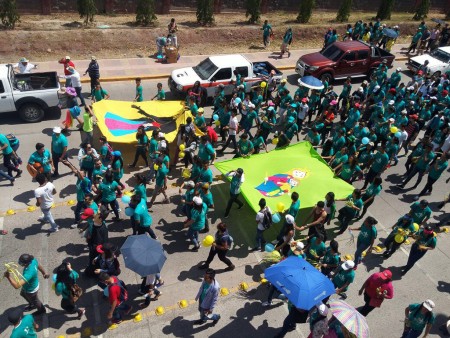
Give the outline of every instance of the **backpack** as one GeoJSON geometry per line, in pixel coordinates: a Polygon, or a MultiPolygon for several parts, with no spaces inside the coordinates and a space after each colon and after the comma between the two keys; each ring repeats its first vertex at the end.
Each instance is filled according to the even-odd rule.
{"type": "Polygon", "coordinates": [[[270,228],[273,222],[272,221],[272,215],[269,209],[266,206],[262,212],[264,216],[262,222],[261,222],[263,226],[266,230],[270,228]]]}
{"type": "Polygon", "coordinates": [[[70,292],[71,298],[74,303],[78,301],[78,299],[82,296],[83,292],[82,288],[77,284],[75,283],[71,285],[70,286],[69,290],[70,292]]]}
{"type": "Polygon", "coordinates": [[[116,278],[117,282],[113,283],[107,287],[109,292],[112,286],[119,286],[121,290],[120,293],[119,299],[120,303],[124,302],[128,300],[128,293],[127,288],[124,282],[116,278]]]}
{"type": "Polygon", "coordinates": [[[108,151],[105,157],[107,160],[111,160],[112,158],[112,152],[114,151],[111,145],[109,144],[111,143],[106,143],[106,144],[108,151]]]}
{"type": "Polygon", "coordinates": [[[231,248],[232,245],[234,241],[233,237],[231,235],[227,234],[227,235],[222,236],[222,241],[224,238],[227,242],[229,248],[231,248]]]}
{"type": "Polygon", "coordinates": [[[11,133],[12,134],[7,134],[6,137],[8,139],[10,146],[13,146],[19,141],[15,135],[11,133]]]}

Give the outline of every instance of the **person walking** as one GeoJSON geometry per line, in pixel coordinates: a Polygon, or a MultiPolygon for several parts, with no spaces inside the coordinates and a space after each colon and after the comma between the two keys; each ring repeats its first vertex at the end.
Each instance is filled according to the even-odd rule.
{"type": "Polygon", "coordinates": [[[439,158],[432,163],[427,171],[428,172],[427,183],[419,194],[414,197],[415,200],[419,200],[421,196],[423,196],[426,194],[431,194],[433,190],[433,186],[436,181],[440,178],[443,172],[447,169],[448,165],[447,154],[443,153],[439,158]]]}
{"type": "Polygon", "coordinates": [[[338,235],[342,234],[346,231],[351,220],[356,216],[358,212],[362,209],[363,203],[361,199],[361,189],[355,189],[352,194],[345,199],[341,199],[341,201],[346,201],[346,206],[342,207],[339,211],[338,219],[340,223],[340,229],[338,235]]]}
{"type": "Polygon", "coordinates": [[[428,299],[421,303],[413,303],[405,308],[405,321],[404,330],[401,338],[419,338],[425,329],[425,331],[422,337],[427,337],[435,321],[436,317],[433,311],[435,304],[432,300],[428,299]]]}
{"type": "Polygon", "coordinates": [[[54,171],[52,175],[53,178],[57,178],[59,175],[59,170],[58,166],[59,162],[63,162],[67,159],[68,141],[65,135],[60,132],[62,131],[61,127],[55,126],[53,130],[51,145],[51,152],[53,161],[54,171]]]}
{"type": "Polygon", "coordinates": [[[233,242],[233,238],[229,234],[226,223],[221,222],[217,226],[217,231],[215,235],[215,240],[212,245],[207,259],[199,268],[202,269],[208,269],[216,254],[222,262],[224,262],[227,266],[226,271],[233,271],[235,268],[235,266],[226,256],[233,242]]]}
{"type": "Polygon", "coordinates": [[[238,205],[238,209],[241,209],[245,204],[239,200],[241,189],[242,184],[245,182],[244,170],[241,168],[236,169],[238,170],[228,172],[225,176],[227,177],[231,177],[230,190],[230,196],[226,208],[224,218],[228,218],[233,203],[236,203],[238,205]]]}
{"type": "Polygon", "coordinates": [[[377,238],[377,233],[376,224],[379,222],[371,216],[368,216],[364,221],[362,225],[358,228],[350,228],[350,230],[355,231],[360,231],[357,240],[357,248],[355,254],[355,265],[354,269],[356,270],[358,265],[362,260],[362,254],[365,249],[367,254],[371,252],[376,238],[377,238]]]}
{"type": "Polygon", "coordinates": [[[63,78],[70,78],[71,84],[71,85],[75,90],[77,94],[77,95],[80,99],[81,105],[79,106],[85,106],[85,101],[82,92],[82,86],[79,72],[73,67],[69,66],[67,70],[68,70],[70,74],[68,75],[63,76],[63,78]]]}
{"type": "Polygon", "coordinates": [[[256,216],[256,222],[257,226],[256,233],[256,246],[251,251],[256,251],[261,250],[266,241],[264,239],[263,235],[264,231],[271,227],[272,219],[272,214],[270,208],[268,207],[264,198],[261,198],[258,204],[259,204],[260,209],[256,216]]]}
{"type": "Polygon", "coordinates": [[[155,182],[155,187],[153,191],[151,201],[150,199],[149,209],[151,209],[156,198],[160,193],[162,193],[164,197],[163,203],[167,204],[169,203],[169,199],[166,192],[167,188],[167,175],[169,171],[169,170],[163,162],[160,156],[154,160],[154,165],[157,170],[155,182]]]}
{"type": "Polygon", "coordinates": [[[141,84],[141,78],[136,78],[135,81],[136,86],[136,90],[135,97],[133,102],[142,102],[143,100],[143,88],[141,84]]]}
{"type": "Polygon", "coordinates": [[[292,303],[288,303],[289,312],[285,319],[284,319],[282,327],[280,332],[273,337],[276,338],[283,338],[288,332],[293,331],[296,329],[296,324],[299,323],[306,323],[308,317],[309,311],[295,307],[292,303]]]}
{"type": "Polygon", "coordinates": [[[134,209],[133,217],[131,217],[133,226],[133,234],[137,234],[139,235],[147,233],[152,238],[156,240],[157,238],[151,226],[153,221],[151,216],[147,208],[146,199],[141,197],[141,196],[136,194],[131,197],[130,207],[134,209]]]}
{"type": "Polygon", "coordinates": [[[28,161],[27,168],[30,173],[33,173],[32,176],[36,176],[37,174],[42,173],[50,182],[51,178],[51,174],[55,169],[53,164],[53,160],[50,151],[46,150],[44,144],[40,143],[36,143],[35,147],[36,151],[32,153],[28,161]]]}
{"type": "Polygon", "coordinates": [[[289,50],[292,42],[293,32],[292,34],[292,29],[290,26],[286,31],[283,37],[282,41],[280,55],[280,57],[281,59],[286,51],[288,54],[288,59],[291,55],[291,54],[289,50]]]}
{"type": "Polygon", "coordinates": [[[4,274],[4,276],[15,289],[21,288],[20,294],[28,303],[24,310],[26,311],[30,311],[36,308],[38,310],[33,314],[38,315],[46,313],[45,307],[40,300],[38,296],[38,292],[40,285],[38,277],[38,271],[41,273],[44,279],[48,279],[50,276],[33,256],[29,254],[22,254],[18,261],[19,265],[23,267],[23,271],[18,280],[16,280],[7,270],[4,274]]]}
{"type": "Polygon", "coordinates": [[[71,67],[75,68],[75,64],[71,61],[71,57],[69,56],[65,56],[65,58],[60,59],[58,62],[58,63],[63,65],[64,73],[66,79],[65,83],[65,87],[73,87],[72,83],[71,82],[71,76],[70,78],[71,73],[68,68],[71,67]]]}
{"type": "Polygon", "coordinates": [[[30,314],[24,315],[22,308],[18,307],[18,308],[11,310],[8,315],[8,320],[14,327],[10,336],[12,338],[23,338],[21,337],[33,338],[38,337],[36,330],[40,327],[35,321],[34,317],[30,314]]]}
{"type": "Polygon", "coordinates": [[[381,306],[385,298],[386,299],[392,299],[394,295],[394,289],[391,281],[392,279],[392,272],[387,269],[386,270],[372,274],[364,283],[359,291],[359,295],[362,295],[364,292],[364,306],[358,307],[357,310],[361,315],[366,316],[374,309],[381,306]]]}
{"type": "Polygon", "coordinates": [[[109,205],[112,209],[115,215],[114,220],[119,221],[120,219],[119,210],[119,206],[116,198],[116,192],[121,192],[120,187],[118,183],[114,180],[112,174],[108,172],[106,173],[103,181],[98,185],[98,190],[101,194],[101,204],[105,205],[109,205]]]}
{"type": "Polygon", "coordinates": [[[430,226],[426,226],[426,227],[418,232],[417,236],[415,236],[416,240],[412,246],[409,254],[407,263],[402,269],[401,275],[403,276],[413,267],[415,263],[419,260],[430,250],[434,250],[436,246],[437,242],[436,235],[430,226]]]}
{"type": "Polygon", "coordinates": [[[171,18],[171,20],[169,24],[168,25],[168,38],[171,38],[172,44],[174,46],[177,48],[178,48],[177,36],[176,33],[178,30],[177,23],[176,25],[175,18],[171,18]]]}
{"type": "Polygon", "coordinates": [[[100,83],[100,82],[97,81],[94,87],[91,91],[91,97],[92,103],[98,102],[100,101],[109,99],[110,97],[109,92],[104,89],[100,83]]]}
{"type": "Polygon", "coordinates": [[[321,338],[327,335],[329,331],[328,326],[328,320],[327,316],[328,316],[329,309],[326,305],[322,303],[323,304],[317,305],[311,311],[309,319],[310,333],[308,338],[321,338]]]}
{"type": "Polygon", "coordinates": [[[122,322],[123,317],[127,315],[131,312],[132,308],[127,302],[128,298],[128,293],[126,289],[125,284],[115,276],[111,276],[105,272],[99,274],[99,279],[107,285],[108,291],[108,296],[110,304],[110,310],[108,311],[107,318],[114,324],[118,324],[122,322]]]}
{"type": "Polygon", "coordinates": [[[266,49],[269,45],[270,47],[270,37],[273,33],[272,27],[268,22],[268,20],[265,20],[263,25],[261,29],[263,30],[263,41],[264,49],[266,49]]]}
{"type": "Polygon", "coordinates": [[[354,261],[350,260],[346,260],[341,264],[335,272],[332,278],[332,282],[336,290],[336,294],[340,295],[343,299],[347,298],[346,292],[351,283],[353,283],[355,277],[355,273],[354,269],[355,265],[354,261]]]}
{"type": "Polygon", "coordinates": [[[99,66],[95,56],[91,56],[91,60],[88,66],[88,67],[83,75],[84,76],[89,73],[90,80],[90,84],[91,94],[93,91],[96,87],[97,83],[99,83],[100,75],[99,66]]]}
{"type": "Polygon", "coordinates": [[[64,261],[56,270],[55,292],[57,296],[62,296],[61,302],[61,306],[67,313],[71,314],[78,313],[77,319],[81,319],[85,312],[85,308],[80,308],[75,304],[78,298],[74,298],[73,290],[78,289],[77,281],[79,277],[79,275],[76,271],[72,269],[70,262],[64,261]]]}
{"type": "Polygon", "coordinates": [[[214,309],[217,303],[218,298],[219,294],[220,286],[218,282],[215,278],[216,272],[212,269],[207,269],[204,276],[203,280],[195,299],[199,301],[199,305],[198,309],[200,313],[200,319],[194,322],[194,324],[199,325],[206,323],[207,320],[212,320],[215,325],[220,319],[222,317],[218,314],[213,314],[214,309]]]}
{"type": "Polygon", "coordinates": [[[223,153],[225,149],[229,146],[230,142],[232,142],[233,143],[234,153],[237,154],[237,142],[236,137],[239,127],[239,123],[237,117],[237,109],[232,109],[231,112],[231,116],[229,120],[227,125],[223,127],[224,132],[228,131],[228,137],[225,143],[224,145],[223,143],[222,149],[218,149],[218,152],[223,153]]]}
{"type": "Polygon", "coordinates": [[[22,170],[18,169],[14,163],[19,163],[17,162],[19,158],[15,151],[14,150],[11,145],[11,143],[8,138],[4,134],[0,134],[0,150],[2,151],[3,157],[3,163],[5,167],[6,167],[8,172],[8,176],[12,177],[12,171],[16,172],[16,176],[14,177],[20,177],[22,173],[22,170]]]}
{"type": "Polygon", "coordinates": [[[147,168],[149,165],[147,157],[147,156],[149,145],[149,140],[147,135],[143,126],[139,126],[137,130],[136,137],[137,142],[136,147],[135,157],[134,158],[133,163],[129,164],[128,165],[129,168],[135,168],[137,162],[140,156],[144,159],[147,168]]]}
{"type": "Polygon", "coordinates": [[[57,193],[54,185],[50,182],[48,182],[47,177],[43,174],[38,174],[35,179],[40,186],[34,190],[34,195],[36,199],[36,206],[40,207],[42,212],[42,216],[38,220],[45,223],[49,222],[51,226],[50,232],[55,232],[59,231],[59,227],[55,222],[52,215],[51,210],[54,202],[53,195],[57,193]]]}
{"type": "Polygon", "coordinates": [[[363,207],[362,213],[359,216],[357,220],[361,220],[364,216],[366,213],[368,209],[373,203],[376,196],[379,195],[382,189],[382,178],[378,176],[373,179],[373,181],[369,185],[362,195],[363,207]]]}
{"type": "Polygon", "coordinates": [[[85,110],[83,114],[83,124],[81,130],[81,137],[82,143],[86,143],[93,144],[94,139],[93,141],[94,120],[95,116],[93,112],[92,106],[86,105],[85,110]]]}
{"type": "Polygon", "coordinates": [[[193,197],[193,201],[191,213],[191,219],[184,224],[184,228],[189,228],[187,234],[191,241],[194,246],[191,251],[197,252],[200,247],[199,240],[198,241],[199,232],[204,229],[205,225],[207,211],[208,207],[199,196],[193,197]]]}
{"type": "Polygon", "coordinates": [[[413,219],[408,213],[400,218],[392,228],[393,229],[384,241],[383,245],[387,248],[383,254],[384,259],[388,259],[401,245],[406,240],[408,236],[404,235],[401,235],[400,241],[396,235],[402,232],[409,231],[409,234],[414,234],[415,231],[413,219]]]}

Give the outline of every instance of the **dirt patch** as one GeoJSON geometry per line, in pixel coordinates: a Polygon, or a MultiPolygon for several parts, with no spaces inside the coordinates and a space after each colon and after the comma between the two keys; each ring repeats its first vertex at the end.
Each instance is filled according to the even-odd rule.
{"type": "MultiPolygon", "coordinates": [[[[56,59],[68,54],[77,59],[85,59],[94,54],[99,58],[120,58],[152,55],[156,51],[155,38],[167,34],[167,24],[171,17],[176,17],[179,28],[178,38],[181,55],[208,55],[220,53],[248,52],[262,50],[262,40],[261,25],[250,25],[246,23],[244,14],[225,13],[216,16],[216,24],[212,27],[199,27],[195,20],[195,12],[179,12],[160,16],[153,27],[134,27],[134,15],[100,15],[95,17],[96,22],[85,28],[76,14],[57,14],[49,16],[28,15],[21,18],[21,22],[14,31],[9,31],[4,35],[0,50],[3,62],[11,62],[25,56],[35,62],[56,59]]],[[[275,33],[275,39],[268,50],[278,51],[282,36],[287,27],[292,26],[294,33],[293,49],[317,48],[322,45],[323,35],[328,27],[335,27],[341,34],[345,32],[345,25],[334,22],[335,12],[322,12],[314,14],[309,25],[295,23],[296,13],[276,12],[268,17],[275,33]]],[[[387,25],[399,25],[401,33],[398,43],[408,43],[418,24],[410,19],[412,15],[408,13],[393,14],[392,20],[386,22],[387,25]]],[[[373,14],[360,12],[351,16],[351,22],[360,19],[370,21],[373,14]]],[[[443,14],[433,13],[429,17],[443,18],[443,14]]]]}

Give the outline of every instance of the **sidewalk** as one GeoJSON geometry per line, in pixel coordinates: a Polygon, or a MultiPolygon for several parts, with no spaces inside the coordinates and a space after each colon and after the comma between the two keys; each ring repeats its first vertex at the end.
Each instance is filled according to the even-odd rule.
{"type": "MultiPolygon", "coordinates": [[[[104,59],[98,60],[102,82],[121,81],[132,80],[137,77],[144,79],[155,79],[168,77],[173,70],[176,69],[195,65],[207,57],[206,55],[184,56],[182,55],[177,63],[169,64],[160,63],[154,58],[147,57],[139,58],[115,59],[104,59]]],[[[317,51],[317,49],[305,49],[303,50],[292,50],[290,59],[285,56],[281,59],[278,59],[278,52],[266,52],[242,53],[252,62],[269,60],[275,67],[282,69],[294,69],[296,62],[300,56],[317,51]]],[[[61,75],[63,71],[63,66],[56,61],[38,62],[38,71],[42,72],[51,71],[56,71],[61,75]]],[[[396,60],[401,60],[405,59],[405,55],[399,52],[409,45],[405,44],[399,44],[393,46],[393,52],[396,56],[396,60]]],[[[84,73],[88,66],[90,60],[73,60],[81,75],[84,73]]],[[[82,77],[82,82],[89,82],[89,76],[82,77]]]]}

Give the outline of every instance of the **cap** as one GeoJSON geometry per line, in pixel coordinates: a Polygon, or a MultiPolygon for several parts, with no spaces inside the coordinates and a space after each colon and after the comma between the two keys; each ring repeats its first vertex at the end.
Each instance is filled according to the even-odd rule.
{"type": "Polygon", "coordinates": [[[23,310],[20,308],[15,308],[17,309],[13,309],[8,315],[8,319],[10,323],[14,325],[18,323],[20,323],[19,322],[23,316],[23,310]]]}
{"type": "Polygon", "coordinates": [[[417,74],[419,75],[423,75],[423,71],[421,70],[419,70],[417,74]]]}
{"type": "Polygon", "coordinates": [[[244,89],[245,88],[244,85],[242,85],[242,84],[237,87],[240,89],[244,89]]]}
{"type": "Polygon", "coordinates": [[[93,209],[91,208],[87,208],[85,209],[84,210],[84,211],[81,216],[81,219],[85,220],[90,217],[94,216],[95,213],[93,209]]]}
{"type": "Polygon", "coordinates": [[[202,188],[209,189],[210,185],[209,183],[204,183],[202,186],[202,188]]]}
{"type": "Polygon", "coordinates": [[[414,87],[413,86],[409,86],[408,88],[407,86],[407,90],[412,91],[414,90],[414,87]]]}
{"type": "Polygon", "coordinates": [[[368,145],[373,146],[374,146],[374,142],[369,142],[368,145]]]}
{"type": "Polygon", "coordinates": [[[164,138],[165,136],[166,135],[162,132],[159,132],[158,135],[159,138],[164,138]]]}
{"type": "Polygon", "coordinates": [[[429,235],[433,234],[433,231],[431,226],[426,226],[423,231],[425,233],[423,234],[429,235]]]}
{"type": "Polygon", "coordinates": [[[223,85],[222,83],[217,86],[220,88],[224,88],[224,83],[223,85]]]}
{"type": "Polygon", "coordinates": [[[403,70],[402,69],[401,67],[397,67],[399,68],[395,68],[397,69],[395,70],[399,72],[403,70]]]}
{"type": "Polygon", "coordinates": [[[197,112],[200,113],[204,113],[204,108],[198,108],[197,112]]]}
{"type": "Polygon", "coordinates": [[[360,104],[358,103],[356,103],[354,104],[355,108],[360,108],[360,104]]]}
{"type": "Polygon", "coordinates": [[[363,87],[359,87],[358,90],[359,92],[363,92],[364,91],[363,87]]]}
{"type": "Polygon", "coordinates": [[[285,217],[287,223],[290,224],[294,224],[295,222],[295,220],[293,216],[289,214],[288,213],[285,217]]]}
{"type": "Polygon", "coordinates": [[[431,312],[435,306],[435,304],[432,300],[428,299],[423,302],[423,306],[429,311],[431,312]]]}
{"type": "Polygon", "coordinates": [[[317,306],[316,307],[320,315],[325,316],[329,315],[328,314],[329,309],[328,308],[325,304],[321,304],[317,306]]]}
{"type": "Polygon", "coordinates": [[[448,95],[448,91],[447,90],[443,90],[442,93],[443,97],[444,96],[448,95]]]}
{"type": "Polygon", "coordinates": [[[289,124],[294,123],[295,119],[293,116],[291,116],[287,119],[287,123],[289,124]]]}
{"type": "Polygon", "coordinates": [[[247,107],[248,105],[248,108],[255,108],[255,105],[252,103],[248,103],[247,107]]]}
{"type": "Polygon", "coordinates": [[[20,265],[25,265],[29,264],[33,260],[33,256],[28,254],[22,254],[19,258],[18,262],[19,262],[20,265]]]}
{"type": "Polygon", "coordinates": [[[27,58],[23,57],[21,58],[20,58],[19,62],[22,62],[20,63],[25,62],[29,62],[29,60],[27,58]]]}
{"type": "Polygon", "coordinates": [[[385,64],[387,63],[387,59],[385,59],[382,61],[384,65],[385,64]]]}
{"type": "Polygon", "coordinates": [[[380,273],[380,278],[383,280],[391,280],[392,278],[392,272],[388,269],[385,270],[380,273]]]}
{"type": "Polygon", "coordinates": [[[336,100],[332,100],[330,103],[330,105],[334,106],[335,105],[339,102],[336,100]]]}
{"type": "Polygon", "coordinates": [[[303,98],[302,98],[301,102],[303,103],[307,103],[308,101],[309,100],[305,97],[303,98]]]}
{"type": "Polygon", "coordinates": [[[391,88],[391,90],[390,88],[388,92],[392,94],[396,94],[396,89],[395,88],[391,88]]]}
{"type": "Polygon", "coordinates": [[[199,196],[195,196],[193,199],[193,202],[197,205],[202,205],[203,201],[202,200],[199,196]]]}
{"type": "Polygon", "coordinates": [[[237,174],[242,175],[244,172],[245,171],[241,168],[238,168],[236,171],[237,174]]]}
{"type": "Polygon", "coordinates": [[[304,245],[302,241],[301,243],[300,241],[296,243],[296,249],[298,250],[302,250],[304,249],[304,245]]]}
{"type": "Polygon", "coordinates": [[[414,114],[412,115],[408,116],[414,120],[417,120],[418,119],[418,115],[414,114]]]}
{"type": "Polygon", "coordinates": [[[342,262],[341,268],[346,271],[354,268],[355,264],[354,261],[350,260],[348,260],[343,263],[342,262]]]}
{"type": "Polygon", "coordinates": [[[404,108],[401,112],[401,114],[406,115],[407,114],[407,110],[405,109],[404,108]]]}
{"type": "Polygon", "coordinates": [[[71,59],[70,56],[65,56],[65,57],[66,60],[70,60],[71,59]]]}
{"type": "Polygon", "coordinates": [[[381,86],[377,85],[373,88],[376,90],[380,89],[380,87],[381,86]]]}
{"type": "Polygon", "coordinates": [[[121,152],[116,150],[117,151],[113,151],[112,154],[112,155],[116,157],[120,157],[122,155],[121,152]]]}
{"type": "Polygon", "coordinates": [[[286,79],[283,79],[279,82],[284,83],[288,82],[287,81],[286,79]]]}
{"type": "Polygon", "coordinates": [[[60,134],[62,130],[61,127],[57,126],[53,128],[53,133],[60,134]]]}
{"type": "Polygon", "coordinates": [[[391,100],[387,103],[390,105],[394,105],[395,103],[395,101],[393,100],[391,100]]]}
{"type": "Polygon", "coordinates": [[[195,188],[195,184],[191,179],[189,182],[188,180],[185,184],[185,186],[193,188],[194,186],[195,188]]]}
{"type": "Polygon", "coordinates": [[[96,61],[96,57],[95,56],[91,56],[91,60],[96,61]]]}
{"type": "Polygon", "coordinates": [[[117,247],[113,244],[109,242],[106,242],[106,243],[98,245],[96,248],[96,251],[99,253],[104,253],[105,251],[109,251],[113,252],[117,251],[117,247]]]}

